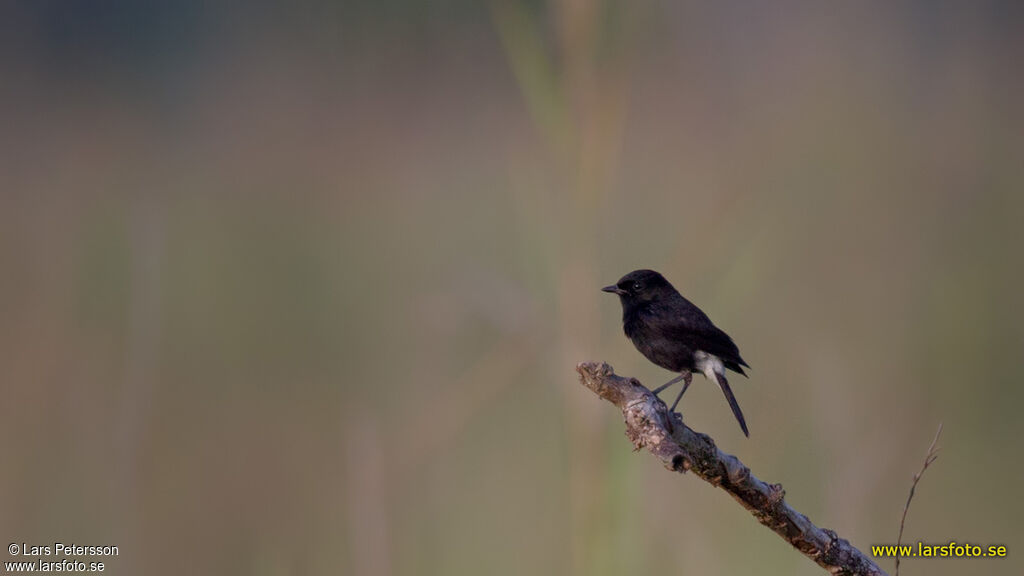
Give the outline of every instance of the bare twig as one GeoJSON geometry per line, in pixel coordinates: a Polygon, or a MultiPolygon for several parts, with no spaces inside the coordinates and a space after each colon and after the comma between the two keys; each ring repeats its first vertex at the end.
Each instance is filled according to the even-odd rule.
{"type": "Polygon", "coordinates": [[[913,498],[917,484],[927,469],[937,458],[939,449],[937,443],[941,434],[943,426],[940,422],[935,436],[928,450],[922,467],[920,471],[914,475],[913,480],[903,511],[897,541],[897,553],[895,557],[895,565],[894,576],[898,576],[900,564],[900,555],[898,552],[900,548],[906,518],[912,498],[913,498]]]}
{"type": "Polygon", "coordinates": [[[712,439],[685,426],[678,414],[670,417],[666,405],[635,379],[618,376],[607,363],[580,363],[577,368],[582,384],[621,409],[625,420],[626,434],[637,450],[644,448],[660,459],[668,470],[680,472],[690,471],[702,479],[726,491],[757,519],[805,555],[832,574],[845,576],[862,575],[878,576],[886,574],[879,566],[846,540],[839,537],[834,531],[817,527],[807,517],[793,509],[785,500],[785,493],[780,484],[769,484],[757,479],[737,457],[719,451],[712,439]]]}

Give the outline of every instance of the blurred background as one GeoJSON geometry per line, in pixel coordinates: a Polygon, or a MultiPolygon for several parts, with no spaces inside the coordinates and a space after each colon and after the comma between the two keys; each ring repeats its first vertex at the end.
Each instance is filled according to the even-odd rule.
{"type": "Polygon", "coordinates": [[[723,493],[693,477],[670,474],[649,454],[631,452],[618,411],[577,384],[576,362],[599,359],[653,387],[672,376],[647,362],[621,334],[619,302],[598,290],[634,268],[655,267],[735,338],[754,370],[732,382],[753,434],[745,440],[719,391],[699,377],[681,406],[685,419],[768,481],[782,483],[793,506],[862,548],[894,542],[907,490],[940,421],[945,422],[941,456],[919,485],[904,540],[1008,545],[1006,560],[906,560],[904,574],[1022,573],[1021,361],[1024,357],[1024,105],[1024,9],[1012,2],[541,2],[448,0],[213,6],[200,2],[9,2],[0,13],[0,432],[5,443],[0,475],[0,537],[6,542],[118,545],[122,555],[107,561],[109,574],[551,575],[822,573],[723,493]]]}

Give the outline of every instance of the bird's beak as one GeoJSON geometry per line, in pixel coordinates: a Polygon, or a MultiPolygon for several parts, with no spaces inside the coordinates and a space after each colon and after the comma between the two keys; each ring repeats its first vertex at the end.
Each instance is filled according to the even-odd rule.
{"type": "Polygon", "coordinates": [[[602,291],[616,294],[621,295],[625,293],[625,291],[619,288],[615,285],[610,286],[602,287],[602,291]]]}

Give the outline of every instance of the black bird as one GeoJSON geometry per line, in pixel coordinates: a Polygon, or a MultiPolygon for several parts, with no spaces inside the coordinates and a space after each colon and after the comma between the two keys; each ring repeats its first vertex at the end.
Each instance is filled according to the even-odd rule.
{"type": "Polygon", "coordinates": [[[657,365],[680,375],[652,392],[656,395],[682,379],[685,383],[669,412],[674,411],[681,398],[691,383],[693,370],[700,372],[720,386],[744,434],[750,437],[744,417],[725,376],[726,368],[746,376],[743,367],[750,367],[741,357],[737,346],[725,332],[715,326],[703,311],[681,295],[661,274],[652,270],[636,270],[622,277],[616,284],[601,289],[606,292],[618,294],[623,308],[624,332],[643,355],[657,365]]]}

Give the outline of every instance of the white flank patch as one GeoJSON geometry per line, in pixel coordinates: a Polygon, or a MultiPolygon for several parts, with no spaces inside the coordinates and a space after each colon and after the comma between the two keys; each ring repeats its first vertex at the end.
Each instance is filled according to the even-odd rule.
{"type": "Polygon", "coordinates": [[[725,375],[725,368],[723,362],[717,356],[701,351],[697,351],[694,355],[696,369],[705,375],[708,380],[720,385],[716,375],[725,375]]]}

